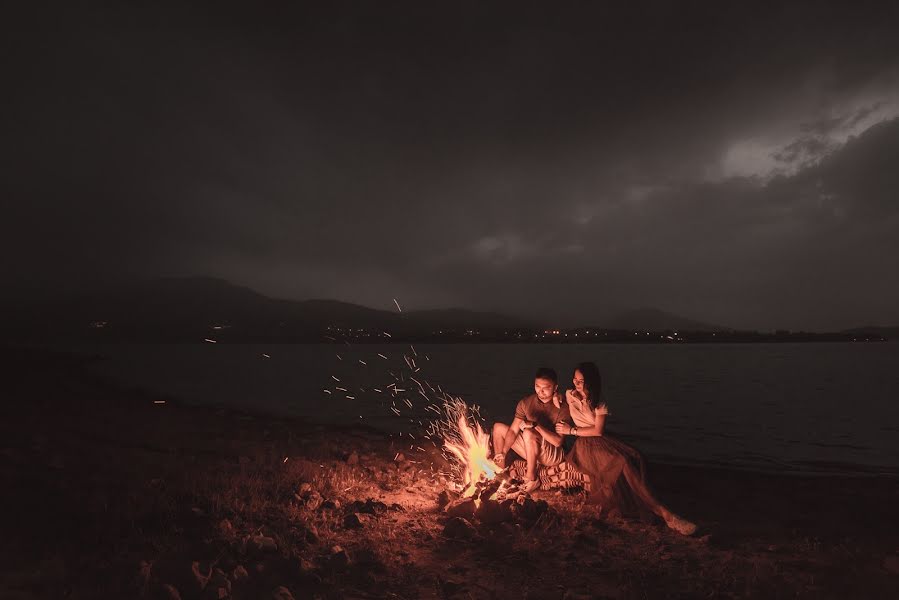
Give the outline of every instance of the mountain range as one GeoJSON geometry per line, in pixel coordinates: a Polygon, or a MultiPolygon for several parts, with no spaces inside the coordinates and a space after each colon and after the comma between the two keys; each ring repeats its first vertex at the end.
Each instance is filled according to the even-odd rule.
{"type": "MultiPolygon", "coordinates": [[[[383,336],[383,332],[399,336],[425,336],[441,333],[489,335],[521,330],[538,331],[553,325],[510,315],[457,308],[405,311],[385,311],[336,300],[314,299],[299,301],[272,298],[217,278],[194,277],[190,278],[163,278],[130,283],[92,294],[46,295],[38,299],[5,303],[3,325],[7,331],[29,337],[80,338],[86,335],[92,338],[131,340],[192,340],[218,337],[243,340],[320,340],[330,336],[383,336]]],[[[723,327],[708,324],[653,309],[644,308],[625,312],[603,322],[589,324],[595,329],[663,331],[729,331],[723,327]]]]}

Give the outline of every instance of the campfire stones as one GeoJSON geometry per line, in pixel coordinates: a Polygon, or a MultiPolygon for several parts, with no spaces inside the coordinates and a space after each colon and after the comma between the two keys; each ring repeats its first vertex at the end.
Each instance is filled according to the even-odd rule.
{"type": "Polygon", "coordinates": [[[346,514],[343,520],[343,525],[345,529],[357,529],[362,528],[365,521],[366,517],[354,512],[346,514]]]}
{"type": "Polygon", "coordinates": [[[512,501],[508,500],[501,503],[494,500],[485,499],[481,501],[474,514],[479,521],[485,524],[496,524],[512,520],[514,516],[511,507],[512,501]]]}
{"type": "Polygon", "coordinates": [[[532,521],[538,518],[548,510],[548,503],[544,500],[535,501],[526,495],[518,496],[516,501],[511,507],[515,516],[523,520],[532,521]]]}
{"type": "Polygon", "coordinates": [[[442,509],[450,503],[452,497],[450,495],[448,491],[444,490],[438,495],[437,500],[438,508],[442,509]]]}
{"type": "Polygon", "coordinates": [[[471,539],[475,534],[474,529],[469,521],[460,517],[452,517],[446,524],[443,531],[443,535],[449,539],[460,540],[464,540],[471,539]]]}
{"type": "Polygon", "coordinates": [[[481,490],[477,497],[484,500],[488,499],[496,493],[499,489],[503,482],[503,478],[497,477],[483,485],[483,487],[479,486],[481,490]]]}
{"type": "Polygon", "coordinates": [[[348,513],[353,512],[364,514],[375,515],[388,511],[388,506],[384,503],[370,498],[365,501],[356,500],[346,505],[345,509],[348,513]]]}
{"type": "Polygon", "coordinates": [[[474,514],[477,507],[474,498],[468,497],[466,498],[459,498],[446,505],[445,511],[448,516],[453,517],[466,517],[471,518],[474,514]]]}

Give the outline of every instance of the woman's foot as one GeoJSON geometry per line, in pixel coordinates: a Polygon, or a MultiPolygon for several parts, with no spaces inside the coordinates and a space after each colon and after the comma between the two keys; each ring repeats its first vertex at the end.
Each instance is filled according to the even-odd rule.
{"type": "Polygon", "coordinates": [[[671,514],[666,520],[666,525],[671,529],[685,536],[689,536],[696,532],[697,526],[693,523],[675,515],[671,514]]]}

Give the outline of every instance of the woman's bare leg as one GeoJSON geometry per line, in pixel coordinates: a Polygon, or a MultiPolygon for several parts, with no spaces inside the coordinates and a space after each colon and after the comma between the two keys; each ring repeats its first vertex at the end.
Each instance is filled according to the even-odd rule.
{"type": "Polygon", "coordinates": [[[674,514],[656,499],[649,490],[645,483],[644,477],[628,462],[625,462],[622,472],[626,481],[631,489],[646,506],[654,513],[663,519],[669,528],[673,529],[684,535],[691,535],[696,529],[696,525],[674,514]]]}

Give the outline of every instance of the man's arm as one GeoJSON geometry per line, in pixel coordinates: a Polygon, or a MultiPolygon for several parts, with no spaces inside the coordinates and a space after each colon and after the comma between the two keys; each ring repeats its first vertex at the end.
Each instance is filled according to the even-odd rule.
{"type": "Polygon", "coordinates": [[[544,439],[552,445],[556,447],[561,446],[563,441],[563,437],[554,431],[549,430],[540,425],[535,425],[534,427],[535,431],[539,433],[544,439]]]}

